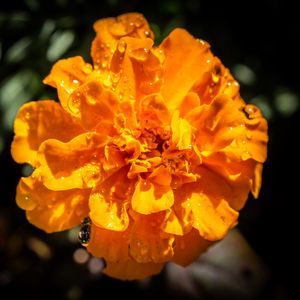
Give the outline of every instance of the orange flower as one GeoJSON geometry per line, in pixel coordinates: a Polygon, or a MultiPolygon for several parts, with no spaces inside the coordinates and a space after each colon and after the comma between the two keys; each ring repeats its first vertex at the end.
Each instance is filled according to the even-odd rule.
{"type": "Polygon", "coordinates": [[[12,145],[12,157],[19,163],[30,163],[34,169],[33,175],[21,179],[17,189],[17,203],[26,213],[28,221],[47,232],[64,230],[78,225],[85,218],[80,236],[87,248],[93,255],[104,258],[107,264],[105,274],[122,279],[139,279],[159,272],[167,261],[172,261],[184,266],[191,263],[213,242],[221,239],[237,224],[238,212],[244,205],[250,191],[257,198],[261,184],[262,163],[266,160],[267,124],[257,107],[245,104],[239,94],[239,86],[230,73],[211,52],[208,43],[196,39],[183,29],[176,29],[157,47],[153,46],[153,34],[142,14],[131,13],[97,21],[94,26],[97,35],[92,44],[91,55],[93,59],[93,65],[86,63],[80,56],[58,61],[43,82],[57,89],[60,103],[50,100],[31,102],[21,107],[14,124],[15,136],[12,145]]]}

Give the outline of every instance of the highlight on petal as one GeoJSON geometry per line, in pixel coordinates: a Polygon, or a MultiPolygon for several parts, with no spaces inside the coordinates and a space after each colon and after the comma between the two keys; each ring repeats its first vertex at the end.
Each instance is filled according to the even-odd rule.
{"type": "Polygon", "coordinates": [[[49,233],[69,229],[80,224],[80,222],[88,213],[88,207],[87,202],[90,192],[88,189],[72,189],[65,191],[60,191],[58,192],[47,189],[37,177],[35,174],[33,176],[22,178],[19,183],[17,189],[17,195],[16,197],[17,203],[21,208],[26,210],[26,215],[29,222],[49,233]]]}
{"type": "Polygon", "coordinates": [[[44,100],[42,101],[25,103],[20,109],[16,117],[14,124],[14,130],[15,136],[11,148],[13,159],[19,163],[28,163],[35,166],[37,152],[41,143],[46,140],[53,138],[63,142],[67,142],[79,134],[83,133],[82,127],[64,111],[59,104],[51,100],[44,100]]]}
{"type": "Polygon", "coordinates": [[[132,198],[131,204],[134,211],[141,213],[146,215],[162,211],[168,209],[173,205],[174,201],[173,191],[170,187],[166,186],[159,185],[151,182],[151,180],[147,180],[139,179],[134,192],[132,198]]]}
{"type": "Polygon", "coordinates": [[[131,180],[127,178],[128,168],[125,167],[116,172],[100,184],[93,189],[89,200],[90,216],[94,224],[105,229],[116,231],[125,231],[129,224],[129,217],[127,211],[129,207],[131,198],[134,188],[135,180],[131,180]]]}

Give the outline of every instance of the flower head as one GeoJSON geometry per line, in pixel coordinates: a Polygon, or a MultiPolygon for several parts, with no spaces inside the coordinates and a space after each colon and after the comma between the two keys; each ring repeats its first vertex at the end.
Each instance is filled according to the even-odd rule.
{"type": "Polygon", "coordinates": [[[33,175],[21,179],[17,188],[16,202],[26,213],[28,221],[47,232],[55,232],[78,226],[83,219],[81,237],[90,254],[105,258],[107,266],[105,272],[110,276],[122,279],[139,279],[159,272],[167,261],[172,261],[184,266],[195,260],[212,242],[222,239],[237,223],[239,211],[244,205],[250,191],[257,198],[261,184],[262,163],[266,160],[267,124],[257,107],[245,104],[239,93],[239,86],[230,73],[212,53],[208,43],[196,39],[183,29],[176,29],[157,47],[153,45],[153,34],[143,16],[136,13],[129,13],[118,17],[99,20],[94,25],[96,36],[92,44],[91,53],[93,65],[86,62],[79,56],[58,61],[43,82],[57,89],[59,101],[45,100],[27,103],[20,108],[14,124],[15,136],[12,145],[12,157],[19,163],[30,163],[34,169],[33,175]]]}

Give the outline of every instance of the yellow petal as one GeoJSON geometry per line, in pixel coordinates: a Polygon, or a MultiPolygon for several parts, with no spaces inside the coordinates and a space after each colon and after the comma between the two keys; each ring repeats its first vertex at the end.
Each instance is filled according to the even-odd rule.
{"type": "Polygon", "coordinates": [[[28,163],[35,166],[37,150],[42,142],[48,139],[53,138],[63,142],[67,142],[77,135],[82,133],[84,131],[79,124],[66,113],[58,103],[51,100],[42,100],[44,101],[32,102],[23,105],[20,109],[16,117],[14,124],[14,130],[15,134],[11,150],[14,160],[20,163],[28,163]]]}
{"type": "Polygon", "coordinates": [[[164,265],[163,263],[139,263],[132,259],[124,261],[114,262],[107,261],[107,266],[104,270],[104,273],[109,276],[122,280],[140,280],[153,275],[160,273],[164,265]]]}
{"type": "Polygon", "coordinates": [[[181,221],[177,216],[175,212],[171,209],[168,211],[167,211],[164,222],[162,225],[162,227],[163,231],[170,234],[181,235],[181,236],[184,235],[184,227],[181,221]]]}
{"type": "Polygon", "coordinates": [[[44,83],[49,85],[57,89],[59,99],[63,108],[68,110],[68,99],[71,94],[75,90],[82,84],[83,84],[88,76],[92,71],[92,66],[84,61],[82,57],[77,56],[71,58],[60,60],[53,66],[50,73],[43,81],[44,83]]]}
{"type": "Polygon", "coordinates": [[[133,210],[139,213],[147,215],[158,212],[168,209],[173,205],[174,201],[173,191],[170,187],[166,186],[161,186],[150,182],[150,181],[139,179],[134,192],[131,203],[133,210]]]}
{"type": "Polygon", "coordinates": [[[164,71],[164,80],[161,89],[162,96],[166,101],[169,108],[174,109],[178,108],[187,94],[198,80],[202,78],[209,69],[209,65],[206,61],[212,58],[212,54],[209,50],[209,45],[203,42],[199,42],[186,31],[182,29],[174,29],[159,47],[165,55],[165,59],[163,67],[164,71]]]}
{"type": "Polygon", "coordinates": [[[88,198],[91,190],[86,189],[82,190],[78,189],[73,189],[66,191],[52,191],[46,188],[38,178],[34,176],[29,176],[31,177],[22,178],[18,186],[16,198],[17,204],[22,208],[26,210],[26,215],[29,222],[49,233],[69,229],[79,224],[82,219],[88,215],[88,198]]]}
{"type": "Polygon", "coordinates": [[[80,135],[69,142],[65,143],[52,139],[46,140],[41,146],[38,153],[39,171],[42,177],[43,182],[49,189],[56,190],[66,190],[76,188],[90,188],[95,186],[103,180],[104,178],[101,162],[103,160],[104,154],[103,148],[107,140],[107,137],[93,132],[80,135]]]}
{"type": "Polygon", "coordinates": [[[128,167],[126,167],[116,172],[104,181],[104,182],[93,189],[89,200],[90,216],[94,224],[109,230],[118,231],[125,231],[129,224],[129,218],[127,212],[130,202],[129,202],[134,189],[135,180],[131,180],[127,178],[128,167]]]}

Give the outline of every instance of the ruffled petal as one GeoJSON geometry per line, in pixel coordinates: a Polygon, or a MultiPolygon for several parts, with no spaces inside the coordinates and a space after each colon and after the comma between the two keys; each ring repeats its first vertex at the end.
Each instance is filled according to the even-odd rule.
{"type": "Polygon", "coordinates": [[[127,213],[127,210],[130,204],[130,199],[134,190],[135,180],[131,180],[127,178],[128,167],[125,167],[116,172],[104,181],[104,182],[93,189],[89,200],[90,212],[90,217],[96,225],[109,230],[118,231],[122,231],[126,230],[129,224],[129,217],[127,213]]]}
{"type": "Polygon", "coordinates": [[[231,187],[231,196],[228,200],[229,205],[234,209],[238,211],[243,208],[248,198],[249,191],[251,190],[254,196],[257,197],[260,189],[261,183],[262,163],[257,163],[254,159],[249,159],[245,161],[236,162],[235,160],[231,161],[226,152],[217,152],[203,158],[203,165],[207,166],[211,170],[223,178],[231,187]]]}
{"type": "Polygon", "coordinates": [[[43,183],[51,190],[65,190],[77,188],[92,188],[101,182],[104,178],[101,161],[104,159],[104,152],[103,148],[107,141],[107,137],[93,132],[89,132],[76,137],[69,142],[65,143],[52,139],[47,140],[41,144],[37,157],[40,167],[38,168],[42,178],[43,183]]]}
{"type": "Polygon", "coordinates": [[[132,197],[131,204],[133,210],[139,213],[147,215],[158,212],[168,209],[173,205],[174,201],[174,197],[172,189],[168,186],[161,185],[154,183],[149,180],[144,180],[140,178],[136,186],[132,197]]]}
{"type": "Polygon", "coordinates": [[[70,96],[68,102],[68,112],[76,118],[83,127],[87,130],[94,129],[97,125],[97,130],[105,130],[110,135],[113,131],[113,126],[115,111],[119,102],[115,94],[108,90],[104,88],[100,82],[94,80],[90,80],[90,81],[82,85],[75,90],[70,96]]]}
{"type": "Polygon", "coordinates": [[[93,41],[91,51],[91,55],[93,59],[94,65],[98,66],[101,68],[103,64],[109,64],[112,54],[116,51],[118,41],[124,36],[128,37],[132,37],[141,39],[145,38],[149,38],[153,39],[153,34],[149,27],[149,26],[142,14],[136,13],[127,13],[114,18],[109,18],[98,20],[94,25],[94,29],[96,32],[96,37],[93,41]]]}
{"type": "Polygon", "coordinates": [[[172,261],[182,266],[186,266],[190,264],[196,260],[200,254],[207,250],[207,249],[212,243],[212,242],[204,239],[200,236],[198,230],[192,229],[190,232],[182,236],[176,236],[175,243],[174,251],[174,255],[172,261]]]}
{"type": "Polygon", "coordinates": [[[107,261],[107,266],[104,270],[104,273],[111,277],[116,278],[122,280],[140,280],[153,275],[160,273],[165,263],[139,263],[132,259],[124,261],[114,262],[107,261]]]}
{"type": "Polygon", "coordinates": [[[88,215],[88,201],[90,190],[88,189],[74,189],[66,191],[60,191],[58,192],[47,189],[37,177],[39,177],[35,175],[21,179],[17,188],[17,192],[16,199],[17,203],[21,208],[26,210],[26,215],[29,222],[49,233],[69,229],[77,225],[79,225],[81,220],[88,215]]]}
{"type": "Polygon", "coordinates": [[[158,263],[165,262],[171,259],[173,255],[173,246],[174,238],[173,236],[162,231],[160,227],[164,219],[164,213],[160,213],[148,215],[147,216],[132,212],[132,216],[134,220],[129,243],[129,253],[137,262],[142,263],[153,262],[158,263]]]}
{"type": "Polygon", "coordinates": [[[202,41],[197,40],[186,31],[183,29],[174,29],[158,48],[164,52],[165,60],[163,66],[163,74],[164,80],[161,88],[161,92],[170,109],[174,109],[178,108],[188,92],[189,92],[195,83],[202,78],[209,69],[209,64],[206,62],[213,57],[209,49],[209,45],[202,41]]]}
{"type": "Polygon", "coordinates": [[[61,103],[62,107],[68,111],[68,101],[69,97],[80,85],[84,83],[87,77],[91,74],[93,69],[91,65],[85,62],[81,56],[77,56],[71,58],[60,60],[53,66],[50,73],[43,81],[44,83],[49,85],[57,89],[59,99],[61,103]]]}
{"type": "Polygon", "coordinates": [[[36,165],[36,159],[37,151],[41,143],[46,140],[52,138],[65,142],[69,141],[74,137],[83,132],[83,130],[79,124],[66,113],[58,103],[51,100],[42,100],[44,101],[32,102],[25,104],[21,107],[16,117],[14,124],[14,130],[15,134],[11,149],[12,157],[19,163],[28,163],[34,166],[36,165]]]}
{"type": "Polygon", "coordinates": [[[116,263],[120,261],[129,259],[128,250],[129,239],[130,227],[125,231],[121,232],[109,230],[99,227],[92,223],[90,230],[90,242],[88,243],[87,250],[93,255],[97,257],[104,257],[108,261],[116,263]]]}
{"type": "Polygon", "coordinates": [[[231,197],[231,188],[227,182],[219,176],[205,168],[199,167],[196,171],[199,177],[198,182],[186,184],[175,192],[175,199],[178,198],[182,200],[181,207],[186,210],[191,217],[192,226],[198,230],[201,236],[205,239],[212,241],[218,240],[224,237],[231,228],[237,224],[238,213],[230,207],[228,203],[231,197]]]}

